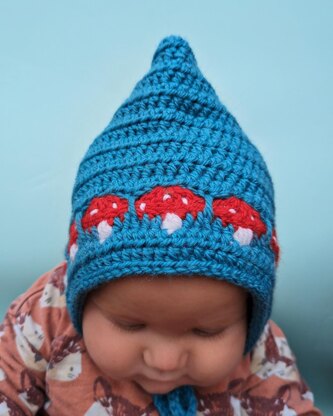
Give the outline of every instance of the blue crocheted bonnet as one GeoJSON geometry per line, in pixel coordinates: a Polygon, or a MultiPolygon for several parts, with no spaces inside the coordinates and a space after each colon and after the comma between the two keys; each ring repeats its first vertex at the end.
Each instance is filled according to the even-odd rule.
{"type": "MultiPolygon", "coordinates": [[[[244,288],[251,294],[251,306],[245,354],[253,348],[271,314],[276,268],[280,257],[275,227],[275,212],[273,183],[262,155],[242,130],[235,118],[220,101],[215,91],[198,68],[196,59],[187,41],[179,36],[168,36],[161,41],[153,56],[150,70],[135,86],[129,98],[118,108],[109,124],[93,141],[80,164],[72,195],[72,211],[69,230],[69,239],[65,251],[68,266],[67,307],[74,326],[82,336],[82,311],[87,293],[105,282],[132,274],[199,274],[211,278],[224,280],[244,288]]],[[[187,386],[183,386],[166,395],[155,395],[154,401],[162,414],[192,415],[195,408],[194,394],[187,386]]]]}

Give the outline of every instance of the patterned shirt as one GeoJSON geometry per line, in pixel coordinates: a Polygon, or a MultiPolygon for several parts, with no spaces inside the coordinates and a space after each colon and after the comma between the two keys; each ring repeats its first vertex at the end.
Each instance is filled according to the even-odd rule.
{"type": "MultiPolygon", "coordinates": [[[[130,381],[117,381],[108,377],[98,369],[87,352],[84,342],[72,325],[66,306],[65,293],[67,280],[66,271],[67,263],[64,261],[37,279],[29,289],[12,302],[0,327],[0,416],[44,415],[59,416],[126,416],[159,416],[158,412],[152,401],[152,396],[130,381]]],[[[313,395],[297,369],[294,356],[282,331],[271,319],[252,351],[245,356],[233,372],[219,384],[209,387],[194,387],[198,405],[197,416],[210,416],[224,415],[233,416],[322,415],[313,403],[313,395]]]]}

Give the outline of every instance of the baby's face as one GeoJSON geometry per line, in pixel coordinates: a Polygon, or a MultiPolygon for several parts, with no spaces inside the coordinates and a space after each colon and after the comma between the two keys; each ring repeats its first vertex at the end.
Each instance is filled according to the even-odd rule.
{"type": "Polygon", "coordinates": [[[182,385],[189,385],[207,387],[217,384],[228,376],[241,360],[245,346],[247,326],[247,293],[243,289],[225,282],[199,276],[129,276],[110,282],[90,293],[85,304],[83,319],[83,336],[88,353],[99,369],[112,379],[119,380],[131,380],[149,393],[166,393],[182,385]]]}

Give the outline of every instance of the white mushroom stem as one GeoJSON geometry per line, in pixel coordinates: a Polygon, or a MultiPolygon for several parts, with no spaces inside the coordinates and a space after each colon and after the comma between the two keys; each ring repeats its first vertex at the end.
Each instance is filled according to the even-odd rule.
{"type": "Polygon", "coordinates": [[[235,233],[233,235],[234,239],[240,243],[240,245],[248,245],[251,243],[253,236],[253,232],[251,229],[247,228],[239,227],[235,233]]]}
{"type": "Polygon", "coordinates": [[[106,220],[104,220],[100,222],[97,227],[99,238],[99,240],[101,244],[111,235],[112,231],[112,226],[110,226],[106,220]]]}
{"type": "Polygon", "coordinates": [[[168,233],[169,234],[173,233],[173,232],[182,227],[182,219],[177,215],[173,213],[167,213],[165,218],[162,222],[161,229],[166,229],[168,233]]]}
{"type": "Polygon", "coordinates": [[[73,261],[78,250],[78,245],[74,243],[70,246],[70,250],[69,252],[71,261],[73,261]]]}

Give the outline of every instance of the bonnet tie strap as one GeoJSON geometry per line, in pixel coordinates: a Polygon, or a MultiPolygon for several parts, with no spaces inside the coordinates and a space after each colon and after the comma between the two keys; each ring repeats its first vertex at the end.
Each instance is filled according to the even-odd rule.
{"type": "Polygon", "coordinates": [[[167,394],[153,394],[153,401],[161,416],[195,416],[197,411],[197,400],[193,388],[190,386],[186,385],[180,387],[173,390],[167,394]]]}

